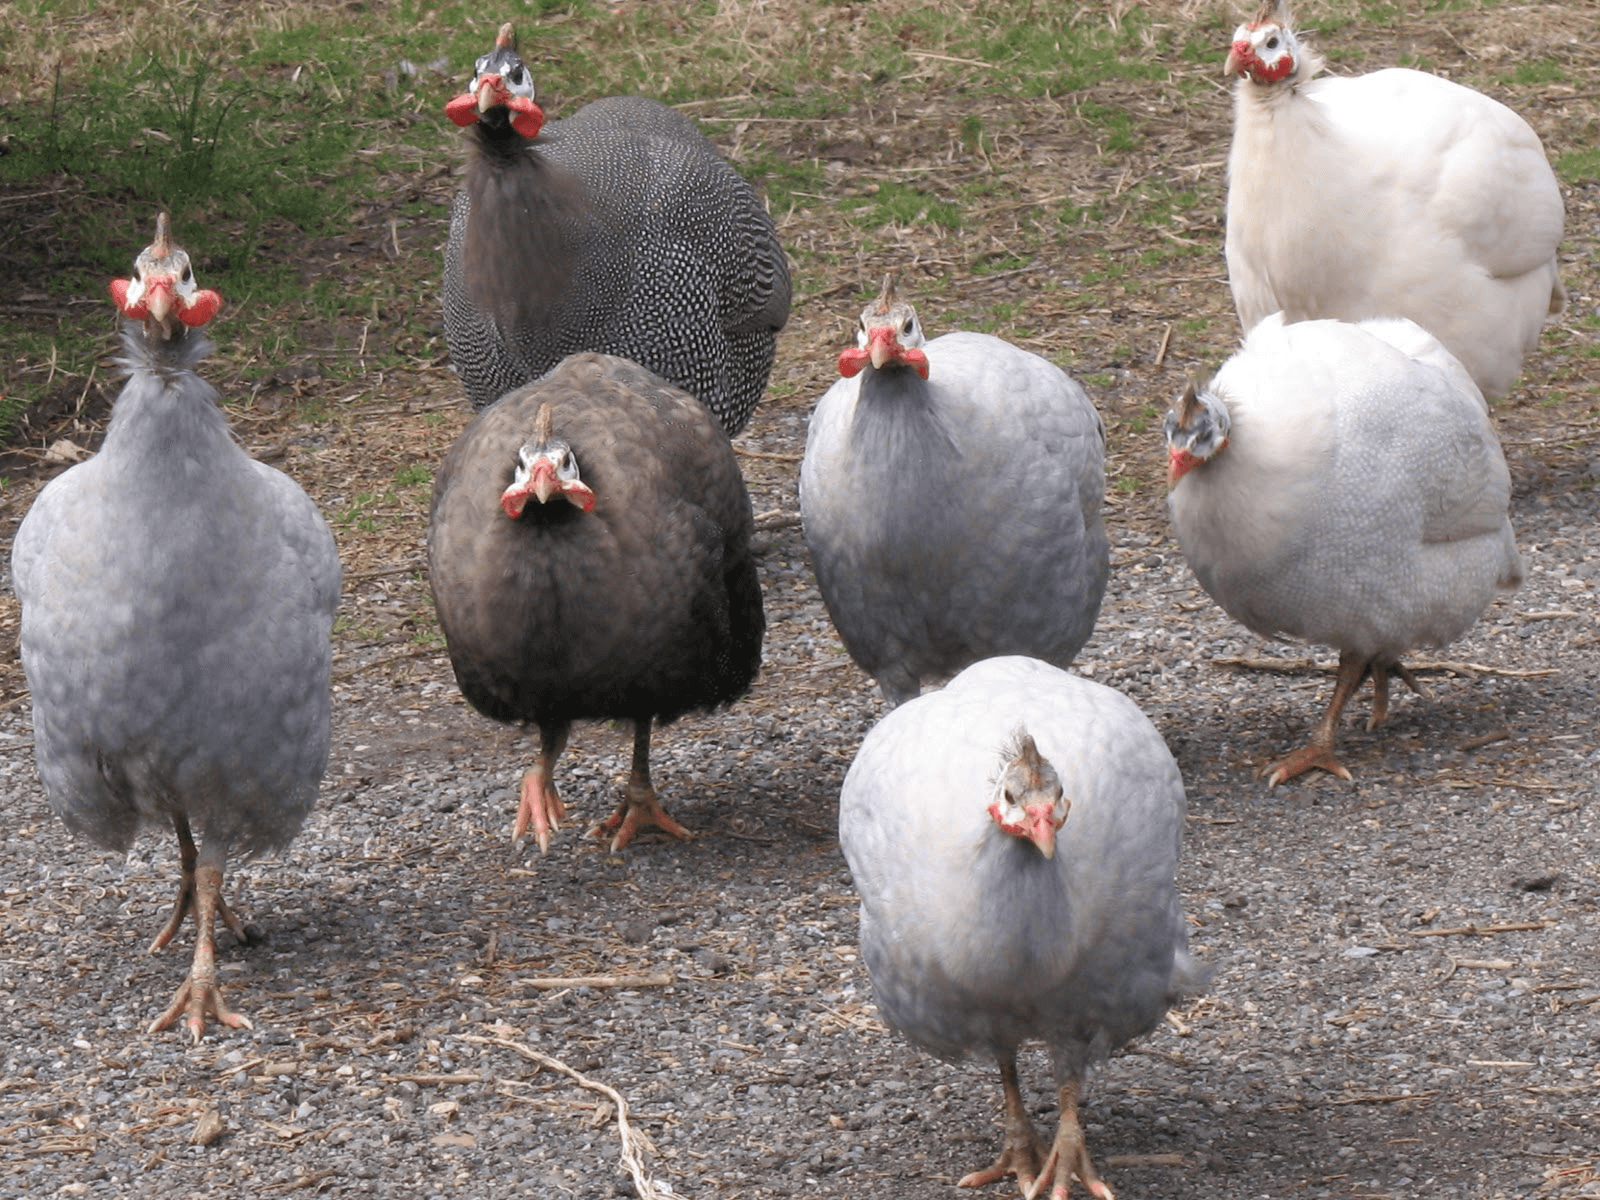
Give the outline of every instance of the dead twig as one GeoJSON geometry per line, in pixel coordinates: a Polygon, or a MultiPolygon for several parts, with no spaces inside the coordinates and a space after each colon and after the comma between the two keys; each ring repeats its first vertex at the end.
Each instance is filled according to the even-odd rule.
{"type": "Polygon", "coordinates": [[[617,1125],[622,1146],[621,1161],[631,1177],[639,1200],[660,1200],[660,1196],[645,1169],[642,1156],[648,1146],[643,1136],[634,1130],[628,1119],[629,1109],[627,1100],[613,1087],[589,1078],[559,1060],[522,1043],[506,1038],[462,1034],[462,1040],[470,1043],[500,1046],[544,1067],[567,1076],[581,1087],[604,1095],[615,1107],[617,1125]]]}
{"type": "Polygon", "coordinates": [[[1484,936],[1501,933],[1543,930],[1549,927],[1551,921],[1507,923],[1481,927],[1471,924],[1453,928],[1408,931],[1409,936],[1416,938],[1454,936],[1484,936]]]}
{"type": "Polygon", "coordinates": [[[668,973],[640,976],[618,975],[604,975],[561,977],[531,977],[513,982],[513,986],[518,986],[546,990],[583,987],[596,988],[627,988],[671,986],[676,982],[675,977],[668,973]]]}

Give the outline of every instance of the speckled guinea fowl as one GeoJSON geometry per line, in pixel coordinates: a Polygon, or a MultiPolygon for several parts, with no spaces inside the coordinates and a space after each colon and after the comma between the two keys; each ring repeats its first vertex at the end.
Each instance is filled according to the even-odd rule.
{"type": "Polygon", "coordinates": [[[1285,322],[1276,314],[1257,326],[1204,390],[1189,389],[1168,421],[1171,525],[1201,586],[1233,617],[1259,634],[1329,645],[1341,652],[1335,692],[1308,745],[1265,770],[1272,785],[1315,767],[1351,778],[1334,754],[1337,723],[1346,703],[1369,673],[1375,685],[1370,730],[1385,718],[1391,671],[1417,687],[1399,660],[1412,648],[1441,646],[1466,633],[1501,590],[1519,586],[1523,570],[1508,517],[1510,477],[1483,398],[1462,365],[1430,334],[1408,320],[1285,322]]]}
{"type": "Polygon", "coordinates": [[[811,418],[799,485],[804,530],[823,599],[851,657],[876,679],[890,703],[900,703],[983,656],[1024,653],[1065,667],[1093,631],[1108,577],[1109,549],[1102,522],[1104,437],[1100,418],[1080,386],[1049,361],[990,335],[953,332],[926,342],[912,304],[897,298],[892,277],[860,316],[857,347],[840,354],[840,378],[819,401],[811,418]]]}
{"type": "Polygon", "coordinates": [[[479,415],[457,440],[436,479],[429,533],[429,577],[456,677],[468,702],[493,719],[538,725],[542,752],[524,778],[515,838],[532,826],[543,851],[565,813],[553,781],[553,769],[575,719],[626,719],[634,724],[633,769],[626,797],[615,814],[592,830],[618,849],[646,825],[685,838],[688,833],[661,810],[649,777],[651,725],[732,702],[748,688],[758,669],[765,624],[757,573],[749,545],[753,522],[748,494],[727,437],[695,399],[628,360],[586,353],[571,356],[545,378],[512,393],[479,415]]]}
{"type": "Polygon", "coordinates": [[[182,880],[173,914],[151,948],[163,948],[192,911],[198,930],[190,977],[152,1031],[185,1017],[197,1041],[209,1015],[234,1028],[250,1022],[224,1005],[216,980],[213,926],[218,914],[243,942],[245,930],[221,898],[226,860],[287,845],[312,809],[329,749],[331,628],[339,594],[340,567],[332,536],[316,506],[289,477],[248,457],[234,442],[214,389],[194,372],[213,347],[198,330],[221,306],[216,293],[197,289],[187,255],[170,240],[166,215],[160,215],[155,241],[137,258],[134,279],[112,284],[124,325],[124,364],[129,370],[99,454],[54,479],[40,494],[14,539],[13,574],[22,609],[21,654],[32,698],[36,762],[51,805],[69,828],[110,849],[125,852],[143,825],[170,825],[179,840],[182,880]],[[190,823],[202,831],[197,851],[190,823]]]}
{"type": "Polygon", "coordinates": [[[544,123],[528,70],[515,53],[511,25],[505,25],[491,51],[478,60],[470,91],[446,107],[452,119],[471,128],[466,186],[456,197],[445,256],[444,317],[449,353],[475,408],[545,374],[570,353],[588,350],[630,358],[699,398],[731,436],[744,428],[765,387],[791,299],[787,262],[762,200],[685,115],[643,97],[612,97],[588,104],[566,119],[544,123]]]}
{"type": "Polygon", "coordinates": [[[868,734],[843,781],[839,835],[860,899],[860,948],[885,1022],[918,1045],[949,1060],[971,1052],[991,1055],[1000,1068],[1005,1100],[1005,1146],[994,1165],[962,1178],[963,1187],[981,1186],[1015,1173],[1022,1188],[1065,1198],[1072,1174],[1104,1200],[1112,1195],[1092,1166],[1077,1113],[1079,1083],[1090,1064],[1155,1026],[1178,995],[1203,987],[1209,973],[1191,958],[1174,881],[1186,808],[1182,780],[1162,738],[1136,706],[1118,692],[1030,658],[1002,656],[971,665],[943,687],[896,708],[868,734]],[[1049,1047],[1061,1106],[1057,1136],[1048,1154],[1039,1144],[1020,1091],[1015,1055],[1021,1043],[1040,1039],[1049,1047]]]}

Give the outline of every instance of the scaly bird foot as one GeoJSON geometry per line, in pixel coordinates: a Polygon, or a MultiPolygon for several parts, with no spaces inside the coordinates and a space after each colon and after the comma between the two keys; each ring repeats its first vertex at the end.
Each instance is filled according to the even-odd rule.
{"type": "Polygon", "coordinates": [[[171,1005],[148,1028],[147,1033],[156,1033],[171,1027],[180,1015],[187,1014],[184,1024],[190,1035],[192,1043],[198,1044],[202,1038],[207,1017],[213,1017],[220,1023],[231,1028],[254,1029],[253,1023],[245,1016],[229,1008],[223,1000],[219,986],[214,979],[202,980],[191,974],[178,991],[171,1005]]]}
{"type": "Polygon", "coordinates": [[[675,839],[690,840],[694,834],[667,815],[652,792],[636,792],[630,789],[629,796],[617,810],[590,830],[590,836],[603,839],[613,834],[609,848],[614,853],[626,846],[639,831],[649,828],[658,829],[675,839]]]}
{"type": "Polygon", "coordinates": [[[958,1188],[979,1188],[1000,1181],[1007,1175],[1015,1175],[1020,1193],[1027,1195],[1039,1176],[1044,1156],[1043,1151],[1033,1130],[1029,1128],[1008,1129],[1004,1146],[996,1161],[989,1167],[967,1174],[958,1181],[958,1188]]]}
{"type": "Polygon", "coordinates": [[[513,841],[520,841],[531,824],[542,854],[547,853],[552,833],[559,830],[561,821],[566,818],[566,810],[552,779],[547,779],[543,766],[537,765],[525,772],[521,786],[519,811],[513,830],[513,841]]]}
{"type": "Polygon", "coordinates": [[[1335,755],[1331,746],[1323,746],[1313,742],[1292,753],[1266,769],[1268,789],[1313,769],[1320,769],[1350,782],[1352,776],[1335,755]]]}

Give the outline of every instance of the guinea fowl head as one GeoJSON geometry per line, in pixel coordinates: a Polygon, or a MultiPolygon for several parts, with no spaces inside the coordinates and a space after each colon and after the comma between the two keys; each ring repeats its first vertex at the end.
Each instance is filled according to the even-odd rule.
{"type": "Polygon", "coordinates": [[[1057,832],[1065,822],[1070,805],[1055,769],[1039,752],[1033,738],[1020,728],[1003,753],[1006,759],[996,784],[994,796],[987,810],[997,826],[1007,835],[1032,842],[1047,859],[1054,857],[1057,832]]]}
{"type": "Polygon", "coordinates": [[[508,22],[500,27],[493,50],[476,60],[473,79],[467,92],[448,102],[445,111],[452,121],[463,127],[479,124],[490,131],[499,132],[508,127],[525,138],[536,138],[544,122],[544,113],[534,101],[535,90],[531,74],[516,52],[513,26],[508,22]]]}
{"type": "Polygon", "coordinates": [[[1166,415],[1164,426],[1169,458],[1169,488],[1176,485],[1180,478],[1190,470],[1210,460],[1229,444],[1230,416],[1221,398],[1208,391],[1198,391],[1191,380],[1180,398],[1177,408],[1166,415]]]}
{"type": "Polygon", "coordinates": [[[876,369],[910,368],[926,380],[929,370],[927,356],[921,348],[925,341],[915,310],[909,302],[899,300],[896,295],[893,274],[885,276],[881,294],[863,310],[858,323],[857,346],[840,353],[837,367],[843,377],[853,377],[869,363],[876,369]]]}
{"type": "Polygon", "coordinates": [[[1266,0],[1253,20],[1236,28],[1225,65],[1225,76],[1244,75],[1257,84],[1272,84],[1290,77],[1307,61],[1291,27],[1287,6],[1278,0],[1266,0]]]}
{"type": "Polygon", "coordinates": [[[507,516],[513,519],[520,518],[530,496],[544,504],[558,494],[586,514],[593,509],[596,499],[595,494],[580,478],[578,465],[568,442],[554,436],[552,407],[547,403],[541,406],[536,418],[534,436],[520,447],[513,481],[501,495],[500,504],[507,516]]]}
{"type": "Polygon", "coordinates": [[[217,291],[197,288],[188,254],[171,240],[169,214],[162,212],[157,215],[155,238],[135,259],[132,279],[116,279],[110,282],[110,292],[119,310],[127,317],[144,322],[147,335],[164,341],[172,339],[182,326],[201,327],[211,320],[221,308],[222,300],[217,291]]]}

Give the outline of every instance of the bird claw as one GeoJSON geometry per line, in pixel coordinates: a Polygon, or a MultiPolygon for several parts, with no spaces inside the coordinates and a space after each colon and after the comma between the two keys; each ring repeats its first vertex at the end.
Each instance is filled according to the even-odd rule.
{"type": "Polygon", "coordinates": [[[589,832],[590,836],[603,839],[612,834],[609,850],[614,853],[620,851],[643,829],[655,828],[678,840],[692,840],[693,832],[678,823],[663,810],[653,793],[641,794],[630,792],[629,796],[615,812],[595,825],[589,832]]]}
{"type": "Polygon", "coordinates": [[[1301,748],[1265,769],[1269,789],[1313,769],[1320,769],[1347,781],[1351,780],[1352,776],[1335,755],[1331,747],[1323,746],[1313,743],[1301,748]]]}
{"type": "Polygon", "coordinates": [[[531,824],[542,855],[547,853],[552,833],[559,830],[562,822],[566,817],[566,810],[552,780],[546,780],[540,767],[536,766],[524,773],[521,787],[519,811],[513,828],[513,842],[520,841],[531,824]]]}
{"type": "Polygon", "coordinates": [[[229,1028],[254,1030],[254,1026],[248,1017],[229,1008],[223,1000],[219,986],[213,981],[197,980],[192,974],[179,989],[171,1005],[149,1025],[146,1033],[153,1034],[171,1027],[180,1015],[187,1015],[184,1024],[190,1035],[191,1044],[198,1044],[202,1039],[208,1014],[229,1028]]]}

